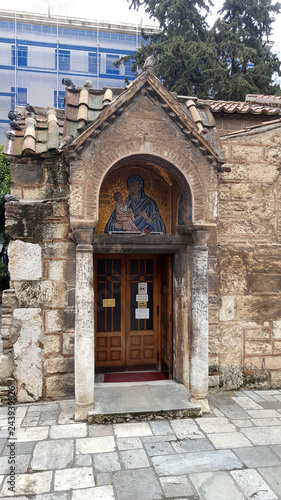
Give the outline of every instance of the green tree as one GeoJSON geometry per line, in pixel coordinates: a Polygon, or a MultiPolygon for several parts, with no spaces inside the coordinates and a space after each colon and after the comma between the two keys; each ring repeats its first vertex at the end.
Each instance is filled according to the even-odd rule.
{"type": "MultiPolygon", "coordinates": [[[[272,25],[275,15],[280,12],[280,6],[278,2],[273,5],[271,0],[226,0],[221,11],[222,17],[218,19],[212,29],[207,28],[206,17],[212,5],[211,0],[198,0],[194,2],[190,0],[128,0],[130,7],[137,9],[143,4],[147,13],[158,20],[160,28],[159,33],[147,36],[143,33],[145,41],[135,55],[132,70],[137,74],[138,68],[142,66],[147,56],[154,54],[156,59],[155,70],[156,74],[170,91],[175,91],[179,94],[192,95],[202,98],[244,100],[246,93],[263,93],[280,94],[280,88],[272,83],[272,73],[279,72],[280,62],[277,56],[272,53],[265,43],[272,32],[272,25]]],[[[126,60],[132,59],[132,56],[126,56],[116,63],[119,65],[126,60]]]]}
{"type": "Polygon", "coordinates": [[[217,98],[229,100],[244,100],[247,93],[280,94],[280,87],[272,82],[272,76],[274,72],[280,73],[280,62],[276,54],[271,51],[268,40],[272,32],[272,26],[276,14],[280,13],[281,3],[272,4],[271,0],[225,0],[220,13],[223,16],[216,21],[209,35],[215,42],[220,60],[227,64],[228,71],[218,90],[217,98]]]}
{"type": "MultiPolygon", "coordinates": [[[[5,233],[5,216],[4,199],[4,195],[10,192],[10,164],[6,157],[3,153],[3,146],[0,145],[0,251],[3,245],[7,245],[8,239],[5,233]]],[[[7,267],[0,259],[0,291],[9,287],[9,275],[7,267]]]]}
{"type": "MultiPolygon", "coordinates": [[[[135,55],[132,70],[136,73],[149,55],[154,54],[156,61],[155,68],[156,74],[170,91],[175,91],[179,94],[194,95],[204,98],[208,97],[210,87],[215,88],[217,84],[210,80],[211,76],[216,72],[218,81],[224,78],[224,74],[227,70],[226,64],[220,61],[217,56],[215,44],[208,41],[208,28],[206,17],[212,5],[211,0],[130,0],[130,8],[137,8],[141,5],[145,5],[146,12],[159,21],[160,29],[158,33],[147,36],[143,32],[142,35],[147,43],[143,43],[135,55]]],[[[132,58],[132,56],[127,56],[118,61],[117,66],[123,62],[132,58]]]]}

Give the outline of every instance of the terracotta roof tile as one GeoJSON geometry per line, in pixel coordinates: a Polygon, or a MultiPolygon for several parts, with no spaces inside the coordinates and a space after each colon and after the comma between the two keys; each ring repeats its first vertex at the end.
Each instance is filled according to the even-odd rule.
{"type": "MultiPolygon", "coordinates": [[[[281,99],[275,99],[275,107],[270,106],[267,99],[260,99],[260,96],[256,96],[256,103],[249,100],[245,102],[225,101],[217,101],[209,100],[203,101],[199,100],[198,103],[205,102],[209,104],[211,111],[215,113],[222,112],[226,113],[253,114],[276,115],[281,114],[281,99]],[[280,104],[277,107],[276,104],[280,104]]],[[[276,98],[279,96],[271,96],[276,98]]]]}

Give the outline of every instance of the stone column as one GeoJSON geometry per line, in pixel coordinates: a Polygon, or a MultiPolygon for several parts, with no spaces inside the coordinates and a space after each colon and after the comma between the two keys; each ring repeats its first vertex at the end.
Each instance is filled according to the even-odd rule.
{"type": "Polygon", "coordinates": [[[207,414],[210,410],[207,398],[208,390],[208,250],[207,243],[210,233],[204,230],[198,230],[193,233],[194,243],[192,261],[192,306],[191,310],[192,320],[192,330],[190,366],[190,388],[191,396],[190,401],[201,405],[202,411],[207,414]]]}
{"type": "Polygon", "coordinates": [[[76,252],[76,278],[75,301],[75,421],[86,421],[88,413],[94,406],[95,353],[94,348],[94,301],[93,278],[93,249],[92,242],[94,229],[94,225],[92,221],[73,221],[72,219],[71,224],[74,232],[74,236],[77,243],[76,252]]]}

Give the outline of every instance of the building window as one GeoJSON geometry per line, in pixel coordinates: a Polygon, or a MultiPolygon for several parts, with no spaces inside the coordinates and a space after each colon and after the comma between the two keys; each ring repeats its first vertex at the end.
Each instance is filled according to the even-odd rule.
{"type": "Polygon", "coordinates": [[[119,68],[117,68],[112,64],[115,62],[119,59],[119,56],[117,55],[106,55],[106,73],[109,74],[114,74],[119,75],[119,68]]]}
{"type": "Polygon", "coordinates": [[[60,91],[57,93],[56,89],[54,92],[54,106],[58,109],[65,109],[65,105],[64,101],[65,95],[65,91],[60,91]]]}
{"type": "MultiPolygon", "coordinates": [[[[59,71],[62,72],[66,71],[70,71],[70,52],[69,50],[65,50],[59,49],[58,53],[59,55],[59,71]]],[[[57,48],[56,50],[56,66],[57,64],[57,48]]]]}
{"type": "Polygon", "coordinates": [[[131,67],[132,69],[132,65],[134,61],[132,60],[130,60],[125,62],[125,75],[128,77],[134,77],[134,72],[133,74],[131,67]]]}
{"type": "Polygon", "coordinates": [[[16,105],[21,106],[26,106],[27,102],[27,88],[25,88],[17,87],[16,91],[17,91],[15,96],[15,87],[11,87],[11,93],[13,93],[13,95],[11,98],[11,109],[14,110],[16,106],[16,105]]]}
{"type": "Polygon", "coordinates": [[[95,53],[88,53],[88,72],[93,74],[97,74],[97,54],[95,53]]]}
{"type": "Polygon", "coordinates": [[[16,46],[14,45],[12,45],[12,65],[15,65],[16,61],[16,53],[17,55],[17,66],[22,66],[26,67],[27,65],[27,60],[28,50],[27,46],[18,45],[16,50],[16,46]]]}

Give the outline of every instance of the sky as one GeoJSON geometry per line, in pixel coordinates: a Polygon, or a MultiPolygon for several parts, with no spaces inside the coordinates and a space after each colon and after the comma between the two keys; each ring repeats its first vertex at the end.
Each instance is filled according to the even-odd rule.
{"type": "MultiPolygon", "coordinates": [[[[104,21],[130,23],[138,25],[157,25],[156,21],[149,18],[142,7],[138,12],[129,8],[129,2],[126,0],[23,0],[10,0],[9,5],[9,10],[13,10],[37,13],[47,15],[49,6],[51,15],[56,15],[83,18],[104,21]]],[[[279,15],[275,23],[272,39],[275,43],[275,49],[281,54],[281,15],[279,15]]],[[[212,25],[217,16],[217,12],[223,4],[223,0],[213,0],[214,5],[211,16],[209,18],[209,24],[212,25]]]]}

